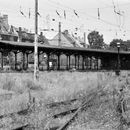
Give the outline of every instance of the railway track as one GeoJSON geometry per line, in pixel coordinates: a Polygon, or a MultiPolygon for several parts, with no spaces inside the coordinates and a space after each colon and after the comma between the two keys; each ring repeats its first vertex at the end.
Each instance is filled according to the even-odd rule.
{"type": "Polygon", "coordinates": [[[0,116],[0,120],[1,124],[0,125],[0,129],[4,130],[8,130],[6,129],[11,130],[25,130],[23,129],[29,126],[29,124],[25,122],[23,123],[18,122],[14,123],[13,120],[13,119],[16,115],[18,117],[22,117],[26,116],[31,113],[31,110],[28,108],[15,112],[9,113],[1,115],[0,116]],[[4,122],[6,120],[11,120],[10,123],[9,123],[6,125],[1,123],[4,122]]]}
{"type": "Polygon", "coordinates": [[[2,115],[0,115],[0,119],[7,117],[10,117],[16,114],[21,115],[26,115],[29,111],[29,109],[27,107],[26,109],[15,112],[10,113],[2,115]]]}
{"type": "MultiPolygon", "coordinates": [[[[25,116],[31,112],[28,107],[27,109],[21,110],[19,111],[6,114],[0,115],[0,120],[5,119],[5,118],[8,119],[14,117],[17,113],[17,116],[25,116]]],[[[79,99],[73,99],[71,100],[70,100],[59,102],[47,104],[46,106],[48,109],[51,108],[58,107],[62,105],[68,105],[73,103],[77,101],[79,99]]],[[[20,123],[22,124],[18,123],[18,124],[16,123],[12,125],[13,124],[7,124],[10,125],[10,128],[7,128],[10,130],[23,130],[27,127],[29,127],[29,124],[25,122],[24,124],[20,123]]],[[[74,109],[69,110],[56,114],[55,113],[52,117],[55,119],[61,117],[62,117],[68,114],[73,113],[78,109],[76,108],[74,109]]],[[[1,126],[0,125],[0,130],[2,127],[2,130],[6,130],[8,129],[3,127],[1,126]]],[[[59,128],[57,127],[54,127],[52,128],[49,129],[52,130],[59,128]]]]}
{"type": "MultiPolygon", "coordinates": [[[[100,103],[103,102],[108,102],[108,99],[104,98],[103,100],[103,96],[105,96],[101,93],[99,92],[101,91],[98,91],[93,94],[95,95],[90,95],[86,97],[83,98],[85,98],[83,102],[79,105],[74,108],[69,109],[71,110],[66,110],[55,114],[51,116],[49,121],[48,122],[48,123],[44,129],[47,130],[63,130],[67,129],[67,128],[75,119],[78,116],[79,112],[85,111],[83,110],[88,111],[86,110],[94,105],[96,105],[96,103],[94,100],[96,100],[97,97],[101,97],[102,98],[100,103]],[[62,124],[54,126],[51,127],[51,122],[52,124],[53,120],[58,119],[58,120],[66,118],[66,117],[70,118],[68,119],[62,124]],[[93,103],[94,101],[95,103],[93,103]]],[[[49,109],[51,105],[51,108],[56,107],[60,107],[61,105],[64,106],[69,104],[71,108],[71,105],[77,101],[80,101],[81,103],[81,98],[80,100],[78,99],[71,99],[73,100],[63,102],[59,102],[58,104],[58,102],[46,106],[49,106],[49,109]]]]}
{"type": "MultiPolygon", "coordinates": [[[[61,108],[66,108],[66,106],[70,108],[66,110],[64,109],[61,111],[57,113],[53,113],[46,119],[48,120],[46,126],[45,125],[44,130],[63,130],[67,129],[69,125],[73,122],[80,112],[85,111],[83,110],[87,111],[87,109],[94,105],[96,105],[96,101],[97,97],[99,97],[101,98],[101,102],[106,102],[109,100],[104,98],[105,96],[102,89],[99,89],[93,93],[86,96],[69,100],[66,101],[56,102],[48,104],[45,105],[46,108],[53,111],[55,108],[55,110],[61,108]],[[63,119],[64,121],[61,123],[55,125],[55,122],[52,126],[52,121],[57,120],[57,119],[61,120],[63,119]],[[64,118],[68,118],[65,120],[64,119],[64,118]]],[[[30,110],[26,109],[13,113],[6,114],[4,115],[0,115],[0,120],[7,117],[11,117],[15,115],[16,114],[20,116],[23,115],[27,115],[29,111],[30,110]]],[[[23,124],[20,124],[15,126],[8,130],[23,130],[30,125],[27,123],[23,124]]]]}
{"type": "MultiPolygon", "coordinates": [[[[79,112],[85,110],[86,110],[94,104],[91,101],[93,97],[94,99],[94,96],[92,97],[85,102],[81,104],[82,105],[76,107],[69,110],[66,110],[55,114],[51,116],[51,120],[53,120],[66,117],[68,116],[69,119],[62,124],[55,126],[47,128],[44,128],[44,130],[65,130],[75,119],[78,115],[79,112]]],[[[56,107],[60,107],[61,105],[63,106],[67,105],[71,105],[77,101],[79,101],[79,99],[71,99],[73,100],[69,100],[60,102],[53,103],[51,104],[47,104],[46,107],[52,108],[56,107]]],[[[28,110],[25,109],[25,110],[20,111],[15,113],[11,113],[6,115],[2,115],[1,114],[0,119],[7,117],[11,117],[15,115],[16,114],[20,115],[19,116],[23,115],[24,116],[28,114],[28,110]]],[[[25,130],[27,126],[28,128],[29,126],[29,124],[27,123],[23,124],[17,124],[13,125],[13,127],[10,127],[12,128],[8,130],[25,130]]]]}
{"type": "Polygon", "coordinates": [[[27,124],[22,125],[20,126],[21,125],[15,126],[16,127],[11,130],[23,130],[30,125],[27,124]]]}
{"type": "Polygon", "coordinates": [[[78,100],[80,100],[76,98],[74,99],[68,100],[59,102],[55,102],[48,104],[46,104],[47,109],[48,108],[59,107],[61,105],[69,105],[77,101],[78,100]]]}
{"type": "MultiPolygon", "coordinates": [[[[98,90],[91,93],[87,95],[80,98],[70,100],[48,104],[45,106],[49,109],[52,109],[53,112],[53,108],[58,108],[62,107],[60,106],[65,107],[69,105],[70,109],[69,110],[65,110],[58,113],[53,114],[49,117],[50,119],[47,124],[44,129],[47,130],[63,130],[67,129],[69,125],[71,125],[72,121],[73,123],[74,121],[80,112],[85,111],[86,111],[91,107],[95,105],[98,105],[98,103],[100,104],[106,102],[106,103],[110,101],[111,100],[113,99],[108,99],[106,95],[106,94],[103,89],[107,85],[106,81],[108,81],[108,79],[102,83],[102,86],[104,86],[98,89],[98,90]],[[58,119],[59,122],[61,120],[65,118],[69,118],[68,119],[64,121],[64,123],[53,125],[51,127],[51,125],[53,121],[53,120],[58,119]],[[74,107],[70,107],[76,102],[80,102],[79,104],[74,107]],[[101,102],[97,102],[97,100],[99,101],[101,102]],[[96,98],[101,98],[99,99],[96,98]]],[[[109,82],[113,82],[116,78],[116,76],[110,81],[109,79],[109,82]]]]}

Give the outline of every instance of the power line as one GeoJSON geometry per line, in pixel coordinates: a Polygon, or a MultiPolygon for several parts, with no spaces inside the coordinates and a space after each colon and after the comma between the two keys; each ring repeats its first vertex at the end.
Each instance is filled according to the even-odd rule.
{"type": "MultiPolygon", "coordinates": [[[[97,20],[97,22],[104,23],[115,27],[119,27],[118,22],[117,20],[117,24],[112,23],[101,18],[99,21],[98,18],[87,13],[82,11],[76,10],[75,10],[78,15],[79,15],[79,19],[76,19],[76,22],[73,15],[73,18],[68,18],[68,16],[64,22],[69,22],[74,25],[75,25],[74,22],[77,24],[78,23],[80,23],[81,19],[84,20],[86,20],[87,22],[88,18],[91,19],[91,18],[95,20],[97,20]]],[[[61,3],[60,6],[51,2],[51,7],[52,5],[55,10],[58,8],[59,10],[57,11],[62,10],[63,13],[65,9],[66,12],[66,16],[68,14],[74,15],[73,10],[74,12],[74,9],[64,5],[61,6],[61,3]]],[[[31,15],[31,16],[30,20],[34,20],[34,15],[31,14],[33,14],[32,11],[30,11],[31,15]]],[[[41,21],[45,21],[46,22],[44,19],[44,17],[41,13],[41,12],[39,13],[43,16],[39,17],[41,20],[41,21]]],[[[123,21],[125,21],[125,16],[124,15],[120,18],[123,18],[123,21]]],[[[25,9],[22,8],[22,11],[25,12],[25,9]]],[[[123,26],[124,22],[123,22],[121,26],[123,26]]],[[[49,0],[47,1],[51,1],[53,0],[49,0]]],[[[27,11],[26,14],[28,14],[27,11]]],[[[64,19],[62,18],[61,18],[62,20],[64,19]]],[[[102,9],[104,8],[99,8],[102,9]]],[[[54,13],[56,12],[51,12],[54,13]]],[[[25,18],[26,19],[29,17],[25,18]]],[[[116,16],[117,18],[117,15],[116,16]]]]}
{"type": "Polygon", "coordinates": [[[115,0],[112,0],[113,8],[113,10],[115,17],[116,22],[119,27],[118,22],[118,18],[116,14],[116,7],[114,1],[115,0]]]}
{"type": "MultiPolygon", "coordinates": [[[[70,10],[66,13],[70,13],[70,11],[75,10],[67,6],[64,6],[62,4],[55,2],[51,0],[47,0],[51,2],[52,2],[57,5],[62,5],[62,7],[69,9],[67,10],[70,10]]],[[[110,23],[110,22],[103,19],[100,19],[100,21],[103,21],[101,22],[114,26],[118,26],[116,24],[110,23]]],[[[90,16],[89,17],[97,20],[97,17],[92,16],[86,13],[84,13],[80,11],[81,14],[85,14],[86,16],[90,16]]],[[[59,9],[59,6],[57,6],[58,7],[59,9]]],[[[62,9],[63,9],[64,8],[62,8],[62,9]]],[[[78,10],[78,12],[79,12],[79,11],[78,10]]],[[[71,11],[71,13],[72,13],[72,12],[71,11]]],[[[60,8],[61,8],[61,7],[60,7],[60,8]]]]}
{"type": "MultiPolygon", "coordinates": [[[[129,6],[130,4],[130,2],[122,4],[117,3],[119,4],[117,5],[121,7],[124,6],[129,6]]],[[[109,5],[105,7],[101,7],[101,9],[113,8],[113,5],[109,5]]]]}
{"type": "MultiPolygon", "coordinates": [[[[72,11],[73,10],[75,10],[75,9],[69,7],[61,4],[57,2],[51,1],[53,0],[47,0],[57,5],[59,5],[72,11]]],[[[109,22],[103,19],[100,19],[100,21],[102,21],[104,23],[114,26],[119,27],[117,25],[109,22]]],[[[97,17],[92,16],[84,12],[78,11],[76,9],[77,12],[84,14],[92,18],[97,20],[97,17]]],[[[69,10],[69,12],[70,12],[70,11],[69,10]]]]}

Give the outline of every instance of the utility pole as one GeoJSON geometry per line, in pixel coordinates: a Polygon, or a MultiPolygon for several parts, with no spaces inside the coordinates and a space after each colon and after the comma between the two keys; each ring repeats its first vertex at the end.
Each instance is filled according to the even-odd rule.
{"type": "Polygon", "coordinates": [[[58,42],[58,46],[61,46],[61,22],[59,22],[59,37],[58,42]]]}
{"type": "Polygon", "coordinates": [[[38,80],[39,76],[38,63],[38,0],[35,0],[35,35],[34,48],[34,81],[38,80]]]}

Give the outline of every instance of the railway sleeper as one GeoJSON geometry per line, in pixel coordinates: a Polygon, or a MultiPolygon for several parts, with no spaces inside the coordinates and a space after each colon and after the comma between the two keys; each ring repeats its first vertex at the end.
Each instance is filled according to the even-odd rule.
{"type": "MultiPolygon", "coordinates": [[[[72,117],[68,120],[70,121],[65,122],[62,126],[56,126],[48,129],[51,130],[65,130],[67,127],[69,125],[73,122],[78,115],[79,112],[82,111],[86,111],[86,110],[94,105],[95,105],[98,103],[94,104],[92,103],[91,99],[89,100],[86,102],[85,102],[79,107],[66,111],[53,115],[53,117],[54,119],[62,117],[73,113],[72,117]]],[[[107,102],[110,100],[106,99],[102,101],[99,103],[107,102]]]]}
{"type": "Polygon", "coordinates": [[[7,113],[9,114],[0,115],[0,119],[7,117],[12,116],[16,114],[21,115],[27,115],[29,111],[29,109],[27,107],[26,109],[18,111],[19,112],[7,113]]]}
{"type": "Polygon", "coordinates": [[[15,128],[11,129],[14,130],[24,130],[27,126],[28,128],[29,124],[24,124],[26,125],[19,126],[15,128]]]}
{"type": "Polygon", "coordinates": [[[47,108],[59,107],[61,105],[69,105],[77,101],[79,99],[74,98],[76,99],[69,100],[58,102],[54,102],[46,105],[47,108]]]}

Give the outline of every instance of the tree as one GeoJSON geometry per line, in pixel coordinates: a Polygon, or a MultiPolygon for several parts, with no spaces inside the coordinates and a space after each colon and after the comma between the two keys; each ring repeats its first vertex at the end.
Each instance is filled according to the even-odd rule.
{"type": "Polygon", "coordinates": [[[121,39],[114,39],[110,42],[110,46],[109,44],[111,50],[117,50],[117,43],[120,43],[120,50],[127,51],[128,49],[127,44],[126,46],[126,42],[121,39]]]}
{"type": "Polygon", "coordinates": [[[98,49],[102,49],[104,44],[104,42],[103,35],[100,35],[98,31],[93,31],[89,33],[88,36],[88,41],[90,45],[90,48],[98,49]]]}
{"type": "Polygon", "coordinates": [[[130,40],[126,40],[128,41],[124,41],[125,46],[126,44],[127,50],[128,51],[130,51],[130,40]]]}

